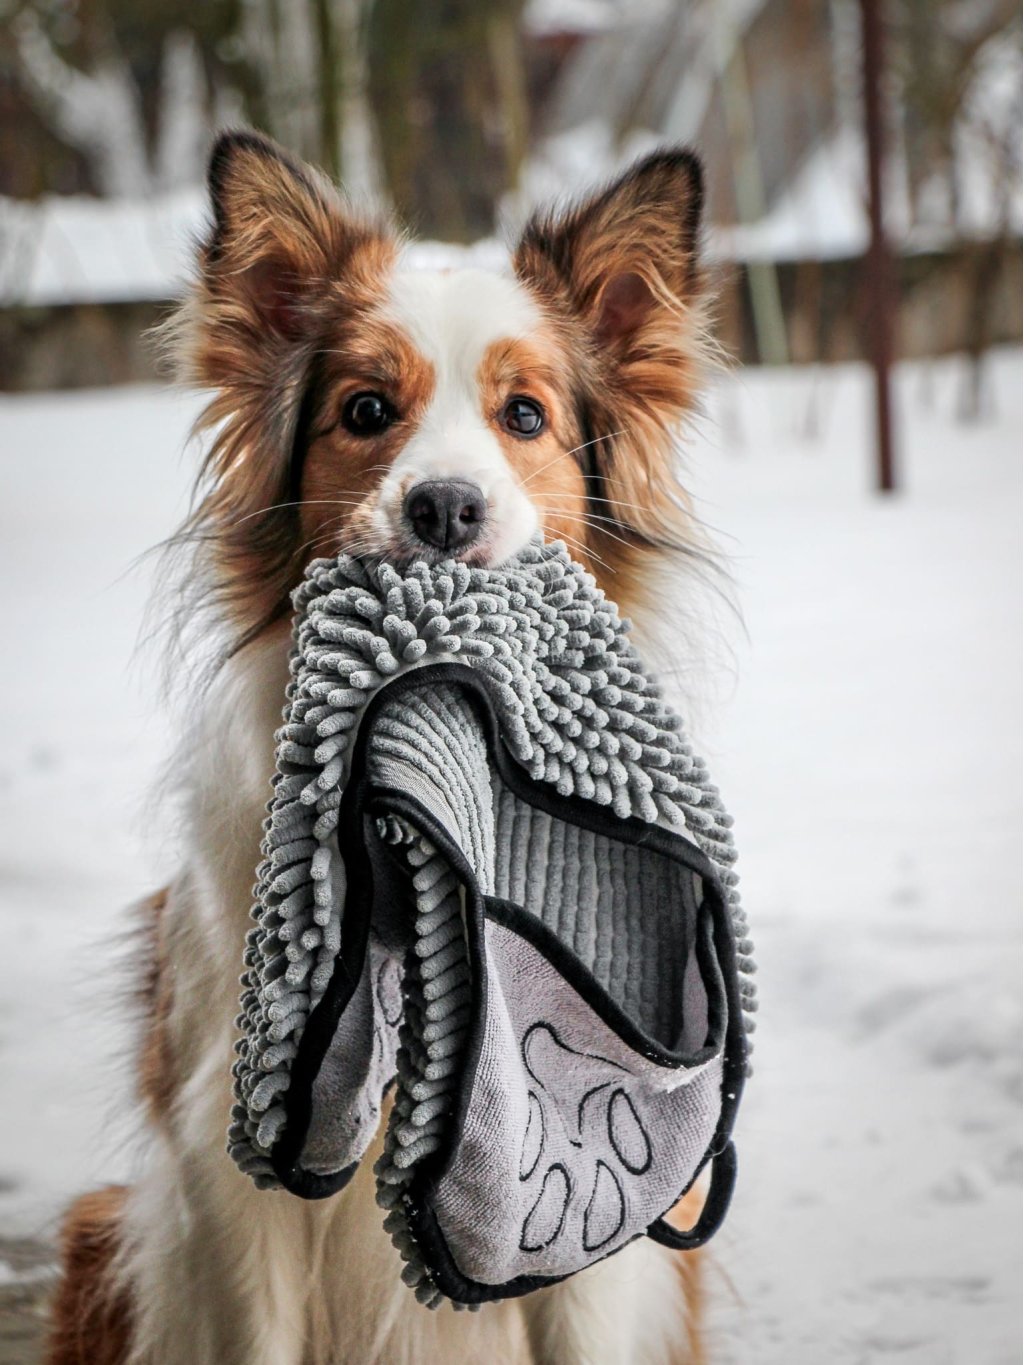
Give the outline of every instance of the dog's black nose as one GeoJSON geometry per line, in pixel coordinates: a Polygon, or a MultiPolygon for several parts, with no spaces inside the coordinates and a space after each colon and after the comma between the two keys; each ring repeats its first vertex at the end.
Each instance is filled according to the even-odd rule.
{"type": "Polygon", "coordinates": [[[407,493],[404,504],[405,514],[419,539],[432,547],[447,550],[459,550],[473,542],[479,534],[486,517],[486,501],[480,488],[470,481],[439,480],[418,483],[407,493]]]}

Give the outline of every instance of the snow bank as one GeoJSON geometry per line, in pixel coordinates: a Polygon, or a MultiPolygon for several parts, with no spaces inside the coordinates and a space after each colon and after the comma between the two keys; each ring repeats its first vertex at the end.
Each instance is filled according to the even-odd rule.
{"type": "MultiPolygon", "coordinates": [[[[0,262],[0,306],[161,300],[179,297],[187,284],[196,245],[209,229],[205,190],[197,187],[138,201],[101,199],[84,196],[51,196],[32,203],[0,197],[0,241],[4,248],[0,262]]],[[[467,248],[431,241],[411,243],[406,254],[422,269],[457,265],[500,266],[506,255],[498,239],[485,239],[467,248]]]]}
{"type": "Polygon", "coordinates": [[[0,277],[0,305],[80,303],[156,300],[179,296],[185,282],[194,241],[201,235],[206,221],[205,193],[197,187],[141,201],[99,199],[86,196],[51,196],[32,203],[0,197],[0,240],[4,245],[0,277]]]}

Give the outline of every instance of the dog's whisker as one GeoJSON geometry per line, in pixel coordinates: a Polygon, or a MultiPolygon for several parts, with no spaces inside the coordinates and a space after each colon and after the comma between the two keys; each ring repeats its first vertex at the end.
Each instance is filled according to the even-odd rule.
{"type": "Polygon", "coordinates": [[[522,481],[521,486],[525,488],[530,482],[548,469],[560,459],[564,457],[573,455],[603,440],[610,439],[616,436],[624,434],[621,430],[607,435],[596,437],[576,447],[566,450],[560,450],[558,454],[538,469],[534,471],[522,481]]]}
{"type": "MultiPolygon", "coordinates": [[[[617,535],[605,525],[596,525],[587,514],[580,514],[580,520],[587,526],[598,534],[606,537],[624,546],[629,547],[632,543],[622,535],[617,535]]],[[[612,526],[618,523],[611,522],[612,526]]]]}
{"type": "MultiPolygon", "coordinates": [[[[616,541],[626,547],[630,548],[630,542],[623,537],[616,535],[604,527],[594,526],[591,529],[608,538],[616,541]]],[[[555,516],[559,515],[557,508],[541,508],[541,512],[555,516]]],[[[578,519],[586,524],[590,524],[586,514],[578,514],[578,519]]],[[[565,532],[559,531],[558,536],[563,539],[568,539],[565,532]]]]}
{"type": "Polygon", "coordinates": [[[339,498],[329,499],[302,499],[272,504],[256,510],[227,524],[232,527],[236,527],[256,517],[292,507],[315,506],[319,505],[362,506],[364,500],[339,498]]]}
{"type": "Polygon", "coordinates": [[[577,453],[601,442],[606,440],[610,440],[626,434],[625,429],[621,429],[616,431],[595,437],[563,453],[567,455],[572,455],[577,453]]]}
{"type": "Polygon", "coordinates": [[[521,487],[525,488],[536,478],[550,468],[562,458],[571,452],[559,451],[554,457],[521,481],[521,487]]]}
{"type": "Polygon", "coordinates": [[[611,566],[590,545],[566,532],[558,532],[557,538],[574,547],[589,560],[599,565],[611,573],[611,566]]]}
{"type": "MultiPolygon", "coordinates": [[[[638,504],[616,497],[605,497],[593,494],[588,494],[588,501],[602,504],[612,507],[618,507],[638,511],[643,513],[650,514],[651,509],[649,505],[638,504]]],[[[575,498],[574,494],[562,492],[555,490],[548,490],[545,496],[551,496],[565,498],[575,498]]]]}

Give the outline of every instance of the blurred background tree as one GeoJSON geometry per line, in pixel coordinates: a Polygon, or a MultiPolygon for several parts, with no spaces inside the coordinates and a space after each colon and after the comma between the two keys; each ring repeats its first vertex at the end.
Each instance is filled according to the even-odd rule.
{"type": "Polygon", "coordinates": [[[21,197],[57,191],[132,197],[193,183],[201,175],[212,127],[242,116],[243,106],[257,94],[236,40],[243,0],[210,0],[199,6],[184,0],[40,0],[8,7],[0,32],[0,192],[21,197]]]}
{"type": "MultiPolygon", "coordinates": [[[[0,0],[0,192],[23,198],[50,191],[140,196],[198,180],[212,129],[228,121],[251,120],[358,191],[387,192],[399,211],[428,235],[461,242],[484,236],[540,139],[591,123],[603,125],[608,146],[621,149],[637,133],[696,140],[713,167],[711,215],[719,223],[748,220],[772,207],[800,165],[841,123],[857,41],[855,0],[760,0],[740,6],[725,0],[589,0],[430,0],[205,0],[0,0]]],[[[962,196],[956,144],[966,123],[1004,159],[1011,187],[1020,161],[1019,119],[997,117],[979,89],[988,82],[1019,84],[1020,6],[1013,0],[888,0],[893,110],[904,146],[909,201],[916,220],[956,219],[962,196]]]]}
{"type": "Polygon", "coordinates": [[[1004,162],[1008,190],[1012,184],[1016,138],[1012,127],[993,126],[990,107],[977,97],[979,82],[1015,78],[1012,68],[1003,74],[997,68],[1004,63],[1007,38],[1019,45],[1021,6],[1014,0],[976,0],[971,5],[944,0],[897,0],[891,11],[894,62],[900,89],[910,193],[917,217],[957,217],[961,184],[954,173],[958,127],[966,121],[975,133],[987,139],[1004,162]]]}
{"type": "Polygon", "coordinates": [[[521,31],[523,0],[440,0],[420,7],[403,0],[376,0],[370,10],[368,29],[369,93],[378,134],[385,184],[401,217],[426,235],[456,242],[471,242],[493,231],[496,208],[504,194],[515,186],[527,148],[528,122],[521,31]]]}
{"type": "MultiPolygon", "coordinates": [[[[250,122],[325,170],[357,197],[384,200],[422,237],[460,244],[492,236],[505,213],[514,217],[532,200],[574,193],[659,142],[692,142],[707,161],[710,255],[722,262],[720,336],[744,360],[837,360],[863,349],[858,284],[866,237],[859,0],[204,0],[0,0],[0,292],[31,301],[33,252],[47,278],[70,279],[79,260],[82,286],[47,283],[47,300],[150,298],[161,270],[169,293],[176,284],[168,265],[151,263],[146,283],[129,277],[124,226],[112,203],[135,205],[137,232],[169,259],[183,223],[199,221],[206,150],[217,127],[250,122]],[[61,228],[57,196],[94,195],[111,204],[109,233],[126,261],[122,294],[108,258],[96,281],[79,226],[61,228]],[[30,200],[41,200],[39,223],[23,211],[30,200]]],[[[1018,0],[881,0],[887,37],[886,103],[890,130],[889,224],[899,256],[902,354],[964,347],[979,356],[994,338],[1020,335],[1021,16],[1018,0]]]]}
{"type": "Polygon", "coordinates": [[[200,6],[185,0],[30,0],[8,7],[0,32],[0,192],[25,199],[46,192],[84,192],[123,198],[148,195],[200,180],[212,129],[225,123],[252,121],[359,193],[385,190],[402,216],[428,235],[469,242],[492,231],[500,198],[514,186],[527,148],[528,116],[522,45],[522,0],[439,0],[428,5],[383,0],[211,0],[200,6]]]}

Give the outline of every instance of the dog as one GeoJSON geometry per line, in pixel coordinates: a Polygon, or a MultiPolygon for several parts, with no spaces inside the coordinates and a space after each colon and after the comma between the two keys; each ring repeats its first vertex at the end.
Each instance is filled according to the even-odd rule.
{"type": "MultiPolygon", "coordinates": [[[[676,471],[676,430],[696,404],[707,352],[705,286],[700,260],[702,167],[689,150],[655,151],[589,199],[531,218],[512,251],[510,272],[416,270],[404,263],[402,242],[387,223],[356,214],[327,181],[258,134],[231,131],[215,143],[209,173],[212,220],[191,294],[172,323],[173,344],[188,378],[213,394],[200,422],[208,440],[194,510],[178,542],[191,552],[182,614],[188,639],[211,624],[219,653],[182,743],[184,864],[172,885],[140,907],[142,1015],[137,1082],[150,1140],[138,1182],[81,1197],[67,1215],[49,1358],[51,1365],[316,1365],[697,1365],[701,1360],[701,1253],[676,1254],[644,1238],[561,1284],[472,1313],[428,1312],[413,1299],[373,1198],[373,1150],[343,1193],[310,1203],[282,1191],[258,1192],[225,1153],[240,962],[288,668],[291,594],[310,558],[340,551],[401,561],[456,557],[476,566],[502,563],[537,533],[562,541],[652,639],[666,628],[652,616],[662,569],[671,555],[699,553],[699,533],[676,471]]],[[[677,1211],[683,1225],[695,1221],[694,1194],[677,1211]]]]}

